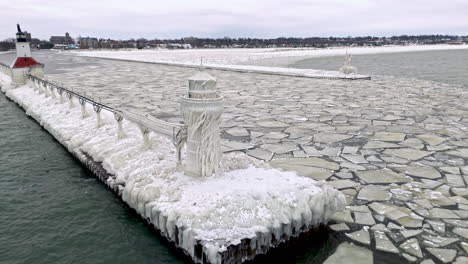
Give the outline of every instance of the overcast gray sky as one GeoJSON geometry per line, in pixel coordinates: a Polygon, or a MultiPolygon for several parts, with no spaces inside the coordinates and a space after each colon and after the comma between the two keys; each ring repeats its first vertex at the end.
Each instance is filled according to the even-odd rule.
{"type": "Polygon", "coordinates": [[[18,21],[24,29],[41,39],[47,39],[52,35],[62,35],[68,31],[73,37],[84,36],[123,39],[144,37],[149,39],[158,38],[178,38],[187,36],[208,37],[256,37],[273,38],[283,36],[305,37],[310,36],[360,36],[369,35],[386,36],[406,34],[451,34],[468,35],[468,0],[291,0],[287,1],[267,0],[130,0],[17,0],[11,1],[1,0],[0,5],[0,39],[13,37],[16,30],[15,25],[18,21]]]}

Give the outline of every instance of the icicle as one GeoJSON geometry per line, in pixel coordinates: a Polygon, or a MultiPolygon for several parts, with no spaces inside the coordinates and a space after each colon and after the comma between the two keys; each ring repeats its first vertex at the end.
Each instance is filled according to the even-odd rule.
{"type": "Polygon", "coordinates": [[[99,128],[102,126],[101,114],[100,114],[102,109],[103,108],[99,105],[95,103],[96,104],[93,104],[94,111],[96,112],[96,117],[97,123],[96,127],[99,128]]]}
{"type": "Polygon", "coordinates": [[[86,109],[86,105],[85,103],[80,106],[82,106],[81,108],[82,118],[84,119],[90,116],[89,115],[89,114],[86,109]]]}
{"type": "Polygon", "coordinates": [[[38,81],[38,93],[41,94],[43,93],[43,89],[42,85],[40,81],[38,81]]]}
{"type": "Polygon", "coordinates": [[[60,104],[63,104],[64,103],[63,94],[63,89],[58,87],[57,86],[57,91],[60,97],[60,104]]]}
{"type": "Polygon", "coordinates": [[[97,117],[97,128],[100,128],[102,125],[101,113],[99,112],[96,113],[97,117]]]}
{"type": "Polygon", "coordinates": [[[34,91],[38,91],[38,84],[36,79],[35,81],[34,79],[33,84],[34,91]]]}
{"type": "Polygon", "coordinates": [[[147,150],[151,148],[151,144],[149,136],[150,130],[142,125],[139,124],[138,126],[142,134],[143,140],[143,150],[147,150]]]}
{"type": "Polygon", "coordinates": [[[114,112],[114,117],[117,122],[118,128],[118,139],[122,139],[126,137],[126,135],[123,129],[122,123],[123,119],[123,116],[116,112],[114,112]]]}
{"type": "Polygon", "coordinates": [[[176,156],[177,160],[176,169],[178,171],[182,171],[183,167],[182,162],[182,151],[185,144],[187,140],[187,125],[184,125],[177,133],[174,140],[174,143],[176,147],[176,156]]]}
{"type": "Polygon", "coordinates": [[[84,119],[90,116],[89,115],[89,114],[86,109],[86,102],[84,97],[79,97],[78,99],[81,106],[82,119],[84,119]]]}
{"type": "Polygon", "coordinates": [[[54,89],[51,85],[50,88],[50,93],[52,98],[55,99],[56,99],[56,95],[54,91],[54,89]]]}
{"type": "Polygon", "coordinates": [[[45,98],[47,98],[49,97],[49,90],[47,84],[44,83],[43,86],[44,84],[45,98]]]}
{"type": "Polygon", "coordinates": [[[69,92],[67,92],[67,96],[69,99],[69,107],[70,109],[74,107],[73,99],[73,95],[69,92]]]}

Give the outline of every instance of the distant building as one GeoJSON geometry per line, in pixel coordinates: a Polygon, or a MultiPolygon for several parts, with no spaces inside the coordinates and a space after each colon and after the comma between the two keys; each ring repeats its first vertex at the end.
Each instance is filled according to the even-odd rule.
{"type": "Polygon", "coordinates": [[[39,49],[51,49],[55,46],[52,43],[44,41],[41,41],[38,46],[39,49]]]}
{"type": "Polygon", "coordinates": [[[79,43],[80,50],[81,49],[94,49],[99,48],[99,42],[97,38],[85,37],[87,38],[80,38],[79,43]]]}
{"type": "Polygon", "coordinates": [[[64,34],[66,35],[64,36],[51,36],[50,38],[50,42],[55,45],[65,45],[74,44],[73,38],[71,37],[70,36],[68,32],[64,34]]]}

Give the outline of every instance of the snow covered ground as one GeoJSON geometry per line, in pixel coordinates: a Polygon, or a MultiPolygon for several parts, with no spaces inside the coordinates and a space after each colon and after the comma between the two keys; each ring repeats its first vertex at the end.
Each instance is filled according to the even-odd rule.
{"type": "MultiPolygon", "coordinates": [[[[274,169],[265,164],[242,153],[225,154],[222,159],[221,172],[208,178],[195,178],[187,176],[176,170],[175,150],[168,139],[152,134],[151,139],[152,148],[144,150],[140,131],[137,126],[124,120],[125,138],[118,140],[116,123],[111,112],[102,111],[101,116],[103,125],[98,128],[95,114],[82,119],[82,113],[76,100],[72,108],[68,102],[61,104],[57,94],[46,97],[44,92],[39,93],[26,85],[12,90],[10,78],[0,73],[0,83],[2,91],[25,109],[27,114],[33,117],[72,153],[85,153],[97,162],[101,162],[106,171],[116,176],[109,178],[107,184],[112,187],[118,186],[121,197],[144,218],[147,219],[169,239],[180,246],[198,262],[194,246],[198,243],[203,244],[203,251],[210,263],[220,263],[222,255],[230,245],[236,245],[246,238],[252,239],[251,246],[253,251],[268,248],[272,238],[280,239],[284,235],[289,236],[294,235],[293,230],[299,230],[325,222],[331,214],[344,209],[345,200],[343,195],[331,187],[294,173],[274,169]],[[255,240],[259,233],[270,238],[255,240]]],[[[92,107],[88,105],[87,112],[92,113],[92,107]]]]}

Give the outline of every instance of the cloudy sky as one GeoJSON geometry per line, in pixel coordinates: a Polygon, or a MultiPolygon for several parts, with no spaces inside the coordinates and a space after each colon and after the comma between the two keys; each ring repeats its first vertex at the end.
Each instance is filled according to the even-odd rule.
{"type": "Polygon", "coordinates": [[[32,32],[33,36],[42,39],[47,39],[52,35],[62,35],[68,31],[74,38],[78,35],[119,39],[138,38],[177,38],[189,36],[206,37],[258,37],[271,38],[283,36],[305,37],[310,36],[362,36],[366,35],[387,36],[406,34],[457,34],[468,35],[468,0],[291,0],[285,1],[271,0],[97,0],[16,0],[12,1],[0,1],[0,39],[12,37],[16,30],[15,25],[18,21],[26,31],[32,32]]]}

